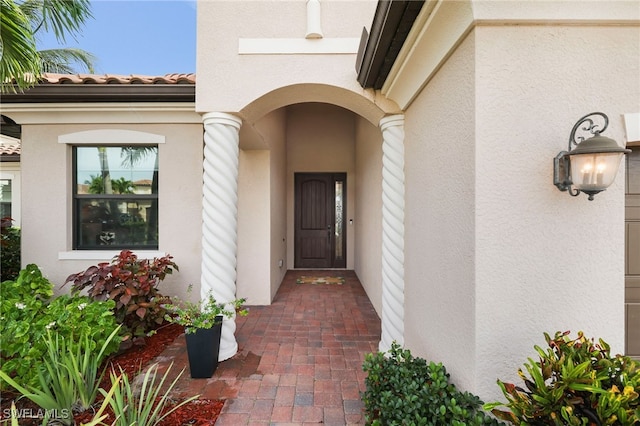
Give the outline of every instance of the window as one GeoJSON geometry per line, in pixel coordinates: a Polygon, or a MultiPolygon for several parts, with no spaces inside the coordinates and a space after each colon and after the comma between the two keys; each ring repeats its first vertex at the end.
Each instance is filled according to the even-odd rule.
{"type": "Polygon", "coordinates": [[[12,211],[12,179],[0,179],[0,217],[2,218],[9,217],[13,218],[12,211]]]}
{"type": "Polygon", "coordinates": [[[13,221],[11,226],[20,227],[21,212],[20,199],[20,162],[2,162],[0,174],[0,218],[10,217],[13,221]]]}
{"type": "Polygon", "coordinates": [[[74,146],[73,151],[74,177],[73,203],[74,219],[74,249],[158,249],[158,146],[143,145],[133,146],[74,146]]]}

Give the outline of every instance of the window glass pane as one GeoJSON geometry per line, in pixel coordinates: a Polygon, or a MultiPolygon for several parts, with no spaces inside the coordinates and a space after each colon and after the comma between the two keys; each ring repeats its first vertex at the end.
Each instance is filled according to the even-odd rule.
{"type": "Polygon", "coordinates": [[[343,223],[344,208],[343,195],[343,181],[335,181],[335,228],[335,259],[342,259],[344,254],[343,253],[343,240],[344,236],[343,223]]]}
{"type": "Polygon", "coordinates": [[[81,198],[79,202],[78,222],[79,226],[78,233],[79,245],[84,248],[107,246],[156,246],[158,241],[157,228],[158,207],[157,199],[142,198],[138,199],[133,198],[129,199],[115,198],[104,199],[90,198],[81,198]]]}
{"type": "Polygon", "coordinates": [[[12,217],[11,205],[12,197],[12,181],[9,179],[0,179],[0,217],[12,217]]]}
{"type": "Polygon", "coordinates": [[[92,249],[135,248],[158,249],[158,148],[154,146],[74,146],[74,163],[76,168],[74,178],[74,249],[92,249]]]}
{"type": "Polygon", "coordinates": [[[157,194],[157,147],[145,146],[137,146],[121,147],[111,146],[107,147],[76,147],[76,194],[157,194]]]}

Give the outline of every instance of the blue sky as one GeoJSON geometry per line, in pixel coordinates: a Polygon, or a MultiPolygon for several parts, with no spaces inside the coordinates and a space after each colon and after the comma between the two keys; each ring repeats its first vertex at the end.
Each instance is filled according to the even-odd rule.
{"type": "MultiPolygon", "coordinates": [[[[93,19],[89,19],[76,41],[68,36],[63,47],[79,47],[97,56],[95,68],[96,74],[123,74],[162,75],[172,73],[195,73],[196,27],[196,0],[91,0],[93,19]]],[[[43,49],[60,47],[53,36],[39,33],[38,49],[43,49]]]]}

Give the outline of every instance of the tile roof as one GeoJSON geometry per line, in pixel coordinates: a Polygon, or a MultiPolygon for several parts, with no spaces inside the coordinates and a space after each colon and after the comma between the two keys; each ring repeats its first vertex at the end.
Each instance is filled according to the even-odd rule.
{"type": "Polygon", "coordinates": [[[104,75],[92,74],[67,74],[45,73],[41,76],[40,84],[139,84],[188,84],[195,85],[196,81],[196,75],[192,73],[188,74],[167,74],[163,76],[129,75],[103,74],[104,75]]]}
{"type": "Polygon", "coordinates": [[[0,144],[0,155],[20,155],[21,151],[21,147],[19,143],[14,143],[16,144],[0,144]]]}
{"type": "Polygon", "coordinates": [[[136,74],[126,75],[104,74],[67,74],[43,73],[36,85],[22,92],[4,94],[2,98],[2,104],[17,103],[62,103],[97,102],[195,102],[196,78],[195,73],[185,74],[168,74],[161,76],[149,76],[136,74]]]}

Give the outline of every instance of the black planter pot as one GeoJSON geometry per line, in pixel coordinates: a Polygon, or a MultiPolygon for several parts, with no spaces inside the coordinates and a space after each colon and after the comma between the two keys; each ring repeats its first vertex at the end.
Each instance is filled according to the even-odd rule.
{"type": "Polygon", "coordinates": [[[221,334],[222,322],[223,317],[219,315],[216,319],[216,323],[212,328],[206,329],[197,329],[195,333],[185,334],[186,340],[190,372],[192,378],[210,378],[217,368],[221,334]]]}

